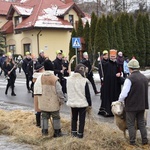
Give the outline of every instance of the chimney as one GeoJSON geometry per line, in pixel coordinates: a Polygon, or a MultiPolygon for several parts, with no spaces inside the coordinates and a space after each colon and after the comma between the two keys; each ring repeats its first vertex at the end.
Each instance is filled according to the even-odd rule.
{"type": "Polygon", "coordinates": [[[73,0],[60,0],[63,2],[67,4],[68,3],[73,2],[73,0]]]}

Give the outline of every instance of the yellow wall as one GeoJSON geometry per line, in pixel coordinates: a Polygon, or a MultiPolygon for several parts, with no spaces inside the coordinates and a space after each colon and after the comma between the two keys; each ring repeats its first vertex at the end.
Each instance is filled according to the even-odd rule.
{"type": "MultiPolygon", "coordinates": [[[[24,54],[24,49],[23,45],[26,44],[30,43],[31,45],[31,53],[35,55],[37,57],[40,50],[44,50],[45,54],[45,55],[49,56],[50,59],[53,60],[56,58],[56,51],[61,49],[62,50],[68,55],[69,51],[69,46],[71,35],[71,30],[63,29],[41,29],[43,30],[33,29],[35,30],[25,31],[21,32],[23,33],[17,34],[8,34],[7,37],[7,45],[16,45],[16,48],[15,53],[18,54],[24,54]],[[38,33],[39,35],[39,52],[38,49],[38,33]]],[[[70,10],[68,14],[66,14],[64,18],[65,20],[69,20],[69,14],[72,15],[74,15],[74,24],[76,20],[77,21],[78,21],[78,17],[75,11],[74,10],[70,10]]],[[[14,13],[13,17],[17,16],[17,13],[14,13]]],[[[8,52],[8,47],[7,50],[8,52]]]]}
{"type": "Polygon", "coordinates": [[[45,54],[49,56],[51,60],[55,59],[56,55],[56,50],[60,50],[61,48],[67,55],[69,51],[69,46],[71,34],[72,33],[66,30],[62,30],[58,29],[60,30],[42,30],[40,33],[40,30],[37,30],[27,31],[20,34],[15,34],[7,35],[7,45],[16,45],[16,49],[15,53],[18,54],[24,54],[23,44],[27,44],[30,43],[31,45],[31,53],[35,55],[36,56],[38,56],[38,46],[37,42],[38,32],[39,34],[39,52],[41,49],[44,50],[45,54]]]}
{"type": "Polygon", "coordinates": [[[0,29],[7,21],[5,16],[0,16],[0,29]]]}
{"type": "Polygon", "coordinates": [[[75,22],[79,20],[79,18],[76,12],[72,9],[68,12],[69,13],[64,16],[64,20],[65,20],[69,21],[69,15],[73,15],[74,17],[74,28],[75,26],[75,22]]]}

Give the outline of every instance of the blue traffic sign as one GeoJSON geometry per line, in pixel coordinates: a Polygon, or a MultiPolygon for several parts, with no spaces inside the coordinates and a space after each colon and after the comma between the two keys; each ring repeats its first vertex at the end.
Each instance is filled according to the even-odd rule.
{"type": "Polygon", "coordinates": [[[74,37],[72,39],[72,47],[75,48],[81,48],[81,43],[80,38],[74,37]]]}

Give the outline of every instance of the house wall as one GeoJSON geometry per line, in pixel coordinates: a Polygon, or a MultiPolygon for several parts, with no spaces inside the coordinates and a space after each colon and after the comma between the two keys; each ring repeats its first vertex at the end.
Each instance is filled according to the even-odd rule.
{"type": "MultiPolygon", "coordinates": [[[[64,51],[67,56],[69,52],[69,46],[71,35],[71,30],[63,29],[32,29],[34,30],[24,31],[22,33],[16,34],[7,34],[7,45],[16,45],[14,53],[16,54],[20,54],[24,55],[24,44],[31,44],[30,50],[31,52],[34,56],[38,56],[38,54],[40,50],[44,50],[45,54],[45,55],[49,56],[50,59],[53,60],[56,58],[56,51],[61,49],[62,50],[64,51]]],[[[72,9],[64,16],[64,20],[69,20],[69,14],[74,16],[74,23],[79,20],[77,13],[72,9]]],[[[19,14],[15,13],[14,13],[13,18],[19,14]]],[[[7,48],[7,52],[9,49],[10,48],[7,48]]],[[[13,21],[14,23],[14,18],[13,21]]]]}
{"type": "MultiPolygon", "coordinates": [[[[36,30],[26,31],[20,34],[13,34],[7,35],[7,45],[15,45],[16,47],[15,52],[13,53],[20,54],[24,55],[24,49],[23,45],[26,44],[30,43],[31,45],[31,53],[35,55],[36,56],[38,56],[38,35],[39,33],[39,51],[42,50],[44,50],[46,56],[47,55],[52,60],[54,60],[56,56],[56,51],[62,49],[67,55],[69,52],[69,46],[71,34],[71,32],[63,29],[64,30],[57,29],[59,30],[45,29],[43,30],[36,30]]],[[[7,48],[7,52],[8,50],[10,48],[7,48]]]]}
{"type": "Polygon", "coordinates": [[[7,16],[0,16],[0,28],[7,22],[6,17],[7,16]]]}

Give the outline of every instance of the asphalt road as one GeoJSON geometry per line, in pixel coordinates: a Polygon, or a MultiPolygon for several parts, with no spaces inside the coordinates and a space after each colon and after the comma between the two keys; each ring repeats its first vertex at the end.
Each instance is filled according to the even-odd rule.
{"type": "MultiPolygon", "coordinates": [[[[31,107],[32,109],[33,107],[33,101],[32,94],[27,92],[25,81],[25,77],[23,71],[22,74],[18,74],[17,72],[17,77],[15,85],[15,90],[16,96],[11,96],[11,92],[10,88],[7,95],[5,95],[5,89],[7,81],[8,80],[4,80],[4,75],[0,76],[0,101],[3,101],[9,103],[22,105],[31,107]]],[[[104,122],[113,123],[114,121],[113,117],[106,118],[101,116],[97,115],[100,105],[101,101],[100,100],[100,93],[99,95],[95,95],[93,90],[91,86],[90,87],[92,102],[92,112],[94,119],[98,121],[98,120],[104,122]]],[[[66,114],[64,115],[69,115],[70,113],[70,109],[65,103],[62,107],[61,105],[61,113],[66,114]]],[[[150,110],[148,110],[148,115],[147,120],[148,118],[147,125],[150,130],[150,110]]],[[[100,83],[98,80],[96,83],[97,89],[100,89],[100,83]]],[[[150,87],[149,89],[149,106],[150,104],[150,87]]]]}

